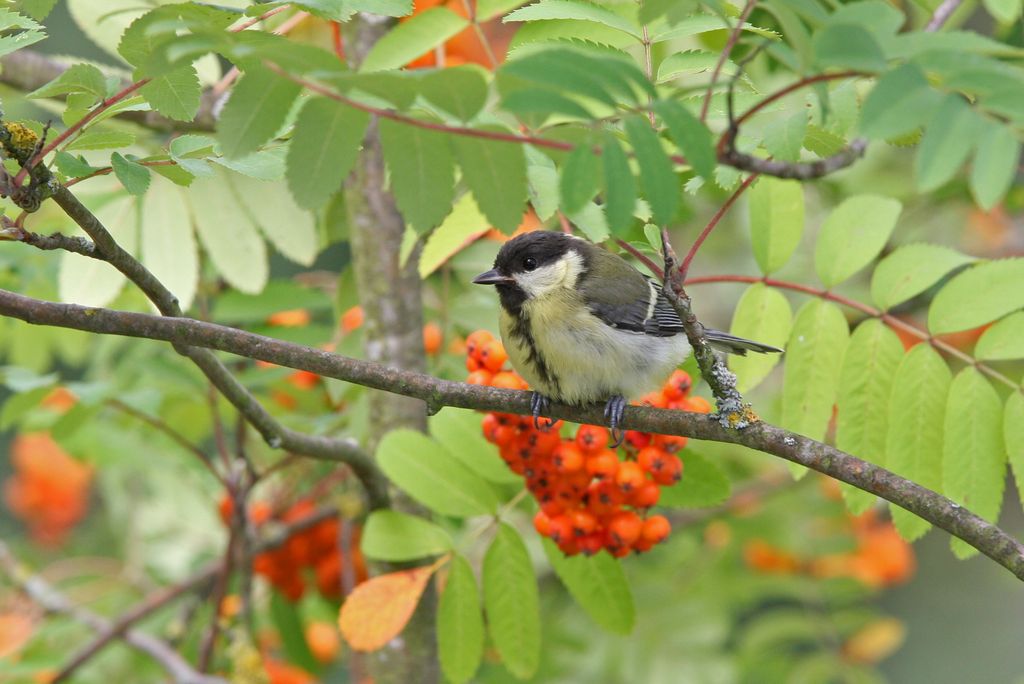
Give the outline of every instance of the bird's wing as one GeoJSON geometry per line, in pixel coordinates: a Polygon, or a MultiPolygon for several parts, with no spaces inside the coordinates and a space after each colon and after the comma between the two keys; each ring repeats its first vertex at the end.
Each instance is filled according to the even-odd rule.
{"type": "Polygon", "coordinates": [[[590,311],[605,324],[617,329],[660,337],[672,336],[683,332],[682,322],[664,296],[659,285],[642,274],[620,257],[596,247],[590,258],[588,275],[579,283],[579,289],[590,311]]]}

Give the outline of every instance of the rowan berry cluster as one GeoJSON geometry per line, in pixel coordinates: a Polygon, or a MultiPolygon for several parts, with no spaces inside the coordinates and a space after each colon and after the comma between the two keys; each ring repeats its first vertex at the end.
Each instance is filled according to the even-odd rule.
{"type": "MultiPolygon", "coordinates": [[[[561,436],[569,430],[561,421],[553,422],[543,419],[536,425],[531,417],[489,412],[483,420],[484,438],[499,447],[501,457],[512,471],[524,477],[527,487],[540,506],[533,522],[538,533],[552,539],[567,556],[581,553],[592,555],[605,549],[615,557],[646,551],[669,537],[670,523],[663,515],[650,515],[650,510],[660,499],[661,487],[673,485],[682,477],[684,464],[677,454],[686,446],[687,438],[628,431],[622,453],[609,447],[610,436],[607,428],[581,424],[573,436],[561,436]]],[[[513,389],[527,389],[527,384],[518,374],[505,368],[508,357],[500,341],[487,331],[479,330],[466,337],[468,383],[513,389]]],[[[660,390],[643,398],[645,404],[707,413],[711,407],[703,398],[689,396],[691,381],[687,373],[677,370],[660,390]]]]}
{"type": "MultiPolygon", "coordinates": [[[[321,595],[330,599],[342,599],[342,570],[346,561],[344,554],[349,554],[357,584],[368,577],[364,559],[359,549],[359,531],[355,531],[349,550],[342,551],[339,543],[340,521],[336,518],[328,518],[291,535],[284,544],[259,554],[253,560],[253,571],[263,577],[291,601],[298,601],[304,594],[308,584],[313,583],[321,595]]],[[[251,524],[258,527],[274,519],[286,524],[296,522],[312,515],[315,511],[315,505],[307,499],[296,503],[279,516],[275,516],[267,502],[253,502],[248,509],[248,518],[251,524]]],[[[223,523],[230,526],[234,512],[234,505],[230,496],[226,495],[220,500],[219,511],[223,523]]]]}

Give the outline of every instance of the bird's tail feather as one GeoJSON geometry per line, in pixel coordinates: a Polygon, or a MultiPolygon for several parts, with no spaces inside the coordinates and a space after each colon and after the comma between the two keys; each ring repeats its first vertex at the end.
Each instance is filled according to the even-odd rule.
{"type": "Polygon", "coordinates": [[[781,353],[785,350],[779,348],[732,335],[725,332],[713,329],[706,329],[705,332],[707,338],[711,345],[718,349],[726,352],[744,356],[749,351],[754,351],[760,353],[781,353]]]}

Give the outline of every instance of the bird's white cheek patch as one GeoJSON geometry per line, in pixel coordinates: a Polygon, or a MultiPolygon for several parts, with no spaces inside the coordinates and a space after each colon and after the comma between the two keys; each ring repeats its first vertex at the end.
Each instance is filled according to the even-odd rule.
{"type": "Polygon", "coordinates": [[[583,268],[583,259],[576,251],[569,251],[566,256],[551,264],[538,268],[531,272],[520,273],[514,276],[518,284],[528,297],[533,299],[542,297],[560,289],[569,288],[574,288],[583,268]]]}

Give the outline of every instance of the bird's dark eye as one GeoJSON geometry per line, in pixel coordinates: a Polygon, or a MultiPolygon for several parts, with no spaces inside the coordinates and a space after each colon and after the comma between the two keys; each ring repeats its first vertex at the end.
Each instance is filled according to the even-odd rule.
{"type": "Polygon", "coordinates": [[[524,270],[528,271],[532,271],[536,269],[538,265],[537,261],[534,257],[530,256],[523,259],[523,266],[524,270]]]}

